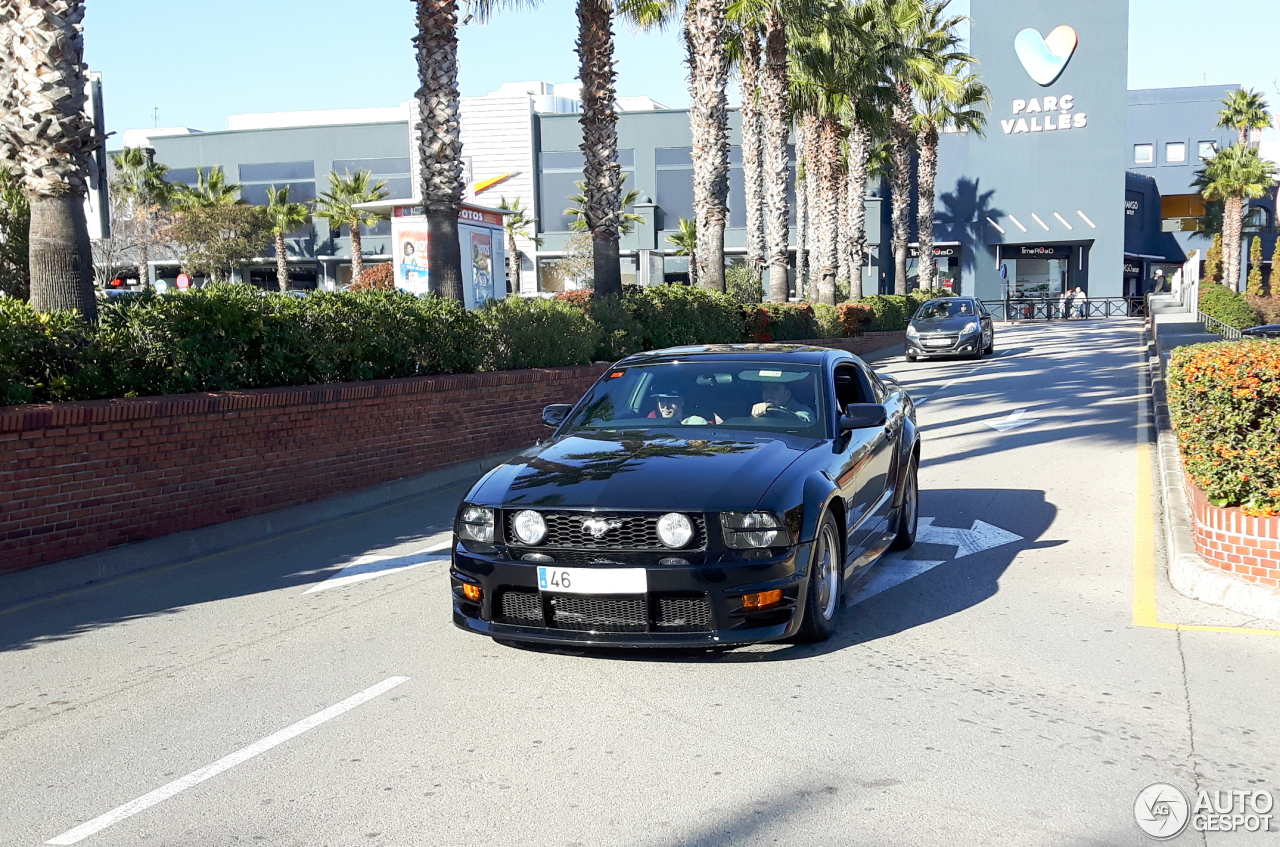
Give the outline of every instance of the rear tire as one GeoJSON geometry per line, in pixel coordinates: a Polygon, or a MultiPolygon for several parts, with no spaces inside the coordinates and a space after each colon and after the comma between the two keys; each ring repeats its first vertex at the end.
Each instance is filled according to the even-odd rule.
{"type": "Polygon", "coordinates": [[[804,617],[796,639],[804,643],[814,643],[826,640],[836,631],[842,600],[843,578],[843,556],[835,521],[828,513],[819,525],[812,548],[807,584],[804,617]]]}
{"type": "Polygon", "coordinates": [[[917,532],[919,512],[918,461],[913,458],[904,480],[905,488],[903,502],[899,515],[897,534],[890,546],[891,550],[899,551],[908,549],[914,545],[917,532]]]}

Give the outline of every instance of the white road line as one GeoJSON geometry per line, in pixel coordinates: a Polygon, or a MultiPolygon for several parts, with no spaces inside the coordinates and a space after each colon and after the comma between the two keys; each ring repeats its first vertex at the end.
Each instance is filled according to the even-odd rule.
{"type": "Polygon", "coordinates": [[[71,845],[233,767],[328,721],[408,681],[409,677],[395,676],[384,681],[255,743],[100,816],[45,842],[50,845],[71,845]]]}
{"type": "Polygon", "coordinates": [[[446,541],[402,556],[374,554],[361,557],[328,578],[303,592],[308,594],[340,587],[433,563],[449,560],[449,556],[433,555],[451,549],[452,541],[446,541]]]}

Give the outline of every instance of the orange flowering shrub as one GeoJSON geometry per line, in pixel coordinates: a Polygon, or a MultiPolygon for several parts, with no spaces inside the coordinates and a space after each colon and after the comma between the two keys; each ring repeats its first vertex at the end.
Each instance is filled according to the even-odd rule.
{"type": "Polygon", "coordinates": [[[817,322],[813,308],[807,304],[762,303],[742,306],[746,340],[760,343],[779,342],[814,338],[817,331],[817,322]]]}
{"type": "Polygon", "coordinates": [[[1215,505],[1240,506],[1249,514],[1257,516],[1280,515],[1280,341],[1249,341],[1188,346],[1173,351],[1168,377],[1168,401],[1173,425],[1187,473],[1215,505]]]}
{"type": "Polygon", "coordinates": [[[854,336],[861,335],[876,319],[875,311],[869,306],[858,303],[845,303],[837,307],[844,330],[845,336],[854,336]]]}
{"type": "Polygon", "coordinates": [[[351,283],[350,290],[379,290],[390,291],[395,289],[393,264],[387,263],[364,265],[360,281],[351,283]]]}

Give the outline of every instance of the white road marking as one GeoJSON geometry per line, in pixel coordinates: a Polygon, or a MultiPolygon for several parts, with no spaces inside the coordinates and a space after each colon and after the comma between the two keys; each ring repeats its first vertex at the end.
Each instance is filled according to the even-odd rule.
{"type": "Polygon", "coordinates": [[[187,789],[275,747],[376,697],[407,681],[409,677],[395,676],[346,699],[255,743],[100,816],[45,842],[50,845],[71,845],[167,799],[187,789]]]}
{"type": "Polygon", "coordinates": [[[853,606],[912,579],[944,563],[944,561],[922,561],[891,558],[880,561],[872,566],[872,570],[867,579],[846,601],[846,605],[853,606]]]}
{"type": "Polygon", "coordinates": [[[342,569],[326,580],[313,586],[303,593],[307,594],[336,588],[437,562],[447,561],[449,556],[436,555],[451,548],[451,542],[444,542],[401,556],[374,554],[362,557],[342,569]]]}
{"type": "Polygon", "coordinates": [[[1007,417],[997,421],[990,421],[984,422],[986,425],[998,431],[1003,432],[1028,424],[1039,421],[1035,419],[1024,418],[1027,409],[1019,409],[1010,413],[1007,417]]]}
{"type": "Polygon", "coordinates": [[[917,541],[922,543],[955,546],[957,550],[955,558],[959,558],[989,549],[1022,540],[1023,537],[979,520],[974,521],[971,529],[939,527],[933,525],[934,517],[920,517],[917,531],[917,541]]]}

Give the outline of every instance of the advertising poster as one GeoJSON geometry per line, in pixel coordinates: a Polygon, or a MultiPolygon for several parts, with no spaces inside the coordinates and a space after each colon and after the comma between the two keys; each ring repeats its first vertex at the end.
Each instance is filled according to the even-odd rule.
{"type": "Polygon", "coordinates": [[[494,296],[491,236],[486,233],[471,232],[471,253],[473,276],[472,283],[474,300],[476,307],[494,296]]]}
{"type": "Polygon", "coordinates": [[[428,252],[428,236],[425,226],[421,227],[407,227],[399,230],[396,236],[395,245],[399,287],[413,294],[425,294],[429,292],[428,252]]]}

